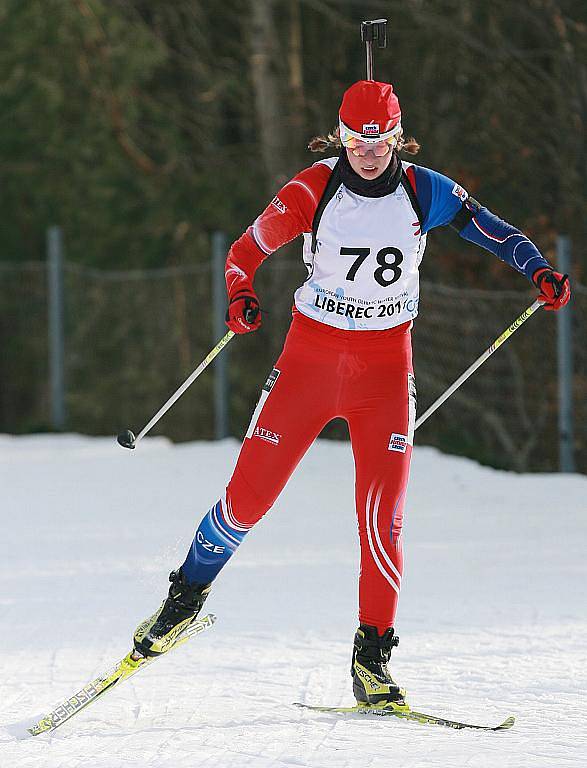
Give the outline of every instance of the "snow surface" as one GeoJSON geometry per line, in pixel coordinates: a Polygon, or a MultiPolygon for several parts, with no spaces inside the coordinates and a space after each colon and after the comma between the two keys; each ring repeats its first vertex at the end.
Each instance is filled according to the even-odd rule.
{"type": "Polygon", "coordinates": [[[587,757],[585,716],[587,663],[586,570],[587,478],[575,475],[517,475],[494,470],[426,448],[416,448],[405,523],[406,568],[397,626],[402,642],[391,658],[394,675],[407,689],[412,707],[446,716],[495,725],[511,713],[518,717],[513,731],[499,733],[457,731],[393,720],[349,719],[299,711],[290,702],[352,704],[349,663],[356,618],[358,547],[353,508],[353,468],[349,445],[320,441],[310,451],[272,511],[251,534],[216,583],[206,607],[219,617],[215,627],[143,672],[55,732],[35,739],[16,740],[17,723],[49,710],[128,651],[133,627],[156,608],[166,591],[168,571],[182,560],[198,519],[217,498],[234,465],[239,445],[235,441],[173,445],[161,438],[146,439],[135,452],[122,450],[110,439],[69,436],[0,437],[1,540],[0,547],[0,768],[191,768],[196,767],[312,768],[511,767],[547,768],[585,765],[587,757]]]}

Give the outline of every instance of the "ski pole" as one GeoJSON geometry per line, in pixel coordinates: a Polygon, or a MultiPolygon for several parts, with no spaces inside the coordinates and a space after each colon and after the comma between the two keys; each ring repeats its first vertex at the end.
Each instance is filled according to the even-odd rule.
{"type": "Polygon", "coordinates": [[[233,331],[228,331],[226,335],[221,339],[200,364],[153,417],[146,425],[136,437],[131,430],[128,429],[121,432],[117,437],[117,442],[124,448],[135,449],[136,445],[150,430],[181,396],[210,363],[228,343],[232,338],[235,335],[233,331]]]}
{"type": "Polygon", "coordinates": [[[439,408],[461,385],[465,381],[508,339],[512,336],[519,327],[538,309],[542,306],[542,301],[536,300],[502,333],[480,357],[416,420],[414,431],[425,422],[431,414],[439,408]]]}

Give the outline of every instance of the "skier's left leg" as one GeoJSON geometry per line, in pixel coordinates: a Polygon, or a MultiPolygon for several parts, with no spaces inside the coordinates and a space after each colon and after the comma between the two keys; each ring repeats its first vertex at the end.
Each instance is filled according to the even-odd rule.
{"type": "Polygon", "coordinates": [[[335,403],[339,384],[335,368],[339,353],[334,347],[329,337],[312,320],[311,330],[293,321],[284,349],[263,389],[241,449],[232,477],[222,497],[200,521],[184,562],[179,568],[171,573],[169,595],[155,614],[139,625],[134,635],[135,650],[145,656],[165,653],[175,642],[176,638],[198,615],[214,580],[230,560],[248,532],[272,506],[297,465],[325,424],[336,416],[335,403]],[[321,353],[314,358],[307,351],[318,347],[321,353]]]}
{"type": "Polygon", "coordinates": [[[383,705],[387,702],[402,705],[404,693],[392,679],[387,667],[392,648],[399,643],[393,627],[397,609],[403,569],[402,524],[412,447],[415,412],[415,387],[411,368],[385,370],[385,364],[378,373],[371,370],[370,381],[355,408],[347,415],[356,467],[356,507],[361,550],[361,566],[359,584],[359,627],[355,636],[352,667],[354,693],[359,703],[383,705]]]}

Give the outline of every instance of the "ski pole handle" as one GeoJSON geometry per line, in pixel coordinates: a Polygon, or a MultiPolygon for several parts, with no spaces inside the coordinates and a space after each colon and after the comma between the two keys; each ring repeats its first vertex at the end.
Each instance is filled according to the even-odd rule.
{"type": "Polygon", "coordinates": [[[136,437],[133,434],[130,430],[126,430],[120,433],[117,439],[119,444],[123,447],[134,449],[136,445],[150,430],[173,405],[228,343],[235,336],[234,332],[229,330],[226,334],[215,346],[206,357],[161,408],[146,425],[136,437]]]}
{"type": "Polygon", "coordinates": [[[502,333],[480,357],[416,420],[414,430],[418,429],[428,418],[435,411],[494,353],[503,343],[509,339],[522,324],[538,309],[542,306],[542,302],[537,299],[502,333]]]}

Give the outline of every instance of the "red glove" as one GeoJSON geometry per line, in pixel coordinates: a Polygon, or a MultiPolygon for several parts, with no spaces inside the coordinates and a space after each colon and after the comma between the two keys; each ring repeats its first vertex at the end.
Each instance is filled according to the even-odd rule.
{"type": "Polygon", "coordinates": [[[544,309],[557,311],[567,304],[570,298],[571,293],[568,275],[559,273],[550,268],[539,268],[532,276],[533,282],[540,291],[538,298],[544,305],[544,309]]]}
{"type": "Polygon", "coordinates": [[[250,290],[251,291],[238,293],[230,300],[226,315],[226,323],[230,330],[238,334],[243,334],[257,330],[261,324],[261,312],[259,302],[254,292],[250,290]]]}
{"type": "Polygon", "coordinates": [[[261,324],[261,312],[258,299],[253,287],[253,282],[256,271],[266,256],[259,248],[253,239],[251,234],[247,231],[234,243],[229,251],[226,262],[225,275],[229,305],[226,315],[226,324],[234,333],[243,334],[257,330],[261,324]]]}

